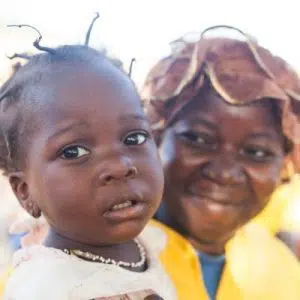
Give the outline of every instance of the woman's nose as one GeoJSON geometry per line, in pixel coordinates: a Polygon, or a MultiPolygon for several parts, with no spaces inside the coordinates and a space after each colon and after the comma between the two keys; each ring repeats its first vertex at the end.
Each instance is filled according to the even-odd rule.
{"type": "Polygon", "coordinates": [[[202,174],[207,178],[218,183],[223,185],[228,184],[232,185],[239,184],[243,183],[245,176],[239,163],[233,160],[229,160],[221,158],[220,158],[206,164],[203,168],[202,170],[202,174]]]}

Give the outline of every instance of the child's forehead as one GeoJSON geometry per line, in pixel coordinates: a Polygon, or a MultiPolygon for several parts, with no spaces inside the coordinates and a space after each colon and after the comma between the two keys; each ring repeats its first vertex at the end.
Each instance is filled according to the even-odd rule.
{"type": "Polygon", "coordinates": [[[56,65],[52,66],[50,70],[46,70],[48,74],[44,74],[41,81],[28,87],[31,95],[36,105],[41,104],[53,104],[57,105],[56,101],[63,102],[71,102],[74,97],[82,97],[82,102],[85,103],[87,99],[97,96],[100,98],[113,97],[114,99],[113,103],[116,104],[124,99],[131,97],[137,98],[137,92],[133,84],[126,74],[109,63],[104,62],[100,62],[94,65],[86,64],[69,65],[71,64],[56,65]]]}
{"type": "Polygon", "coordinates": [[[52,112],[54,116],[59,117],[63,115],[67,116],[78,115],[78,117],[86,115],[94,116],[96,114],[100,117],[104,117],[106,114],[113,115],[124,113],[125,114],[134,114],[142,111],[141,102],[137,92],[134,86],[127,78],[122,75],[110,73],[107,77],[97,73],[79,69],[59,78],[53,78],[55,82],[49,83],[47,88],[36,95],[38,102],[44,92],[44,99],[40,99],[44,102],[40,106],[42,111],[46,113],[52,112]]]}
{"type": "Polygon", "coordinates": [[[108,115],[115,121],[123,115],[141,115],[142,111],[140,99],[134,86],[124,73],[113,67],[108,66],[89,68],[79,65],[77,66],[67,66],[46,77],[46,80],[32,89],[31,98],[31,105],[26,110],[31,111],[30,116],[31,121],[40,125],[44,123],[52,127],[54,123],[66,120],[83,120],[92,121],[98,119],[108,123],[106,116],[108,115]]]}
{"type": "Polygon", "coordinates": [[[105,136],[118,134],[126,128],[136,128],[142,124],[149,125],[140,105],[138,98],[125,99],[120,97],[99,97],[93,93],[91,97],[83,98],[78,95],[78,97],[60,98],[43,105],[41,109],[32,115],[30,128],[34,128],[34,134],[48,141],[51,136],[59,137],[64,134],[69,135],[83,136],[95,139],[105,136]]]}

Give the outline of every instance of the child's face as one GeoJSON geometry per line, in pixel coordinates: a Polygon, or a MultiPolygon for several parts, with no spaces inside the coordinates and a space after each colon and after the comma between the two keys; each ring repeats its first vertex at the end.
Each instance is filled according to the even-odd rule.
{"type": "Polygon", "coordinates": [[[271,112],[271,105],[266,101],[247,106],[231,106],[213,92],[209,92],[199,101],[194,101],[187,106],[172,126],[166,129],[162,137],[160,149],[165,175],[165,192],[164,199],[168,213],[189,236],[199,241],[210,243],[227,241],[238,228],[258,213],[266,204],[270,195],[278,184],[284,157],[283,142],[280,128],[271,112]]]}
{"type": "Polygon", "coordinates": [[[51,90],[52,95],[41,95],[46,103],[39,106],[32,117],[36,129],[32,135],[31,143],[27,145],[26,162],[17,191],[17,195],[26,208],[30,201],[37,204],[50,224],[59,234],[79,242],[96,245],[122,242],[133,238],[140,232],[156,210],[162,197],[163,183],[163,175],[155,144],[149,133],[149,126],[142,111],[139,98],[132,83],[118,70],[104,62],[100,69],[96,66],[88,69],[84,67],[70,67],[50,79],[45,90],[51,90]]]}

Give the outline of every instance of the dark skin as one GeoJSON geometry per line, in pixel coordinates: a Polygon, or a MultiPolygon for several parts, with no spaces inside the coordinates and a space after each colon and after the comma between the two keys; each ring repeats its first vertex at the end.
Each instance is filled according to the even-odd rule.
{"type": "Polygon", "coordinates": [[[163,207],[159,216],[160,220],[169,225],[182,234],[189,238],[196,249],[210,254],[217,255],[224,253],[226,243],[240,227],[260,212],[266,205],[271,194],[279,183],[281,169],[284,163],[284,143],[278,120],[273,113],[269,100],[261,101],[245,106],[234,106],[227,103],[218,95],[209,88],[200,95],[201,99],[191,101],[180,113],[175,120],[163,133],[159,147],[164,169],[165,179],[165,187],[163,207]]]}
{"type": "MultiPolygon", "coordinates": [[[[50,225],[49,233],[45,242],[46,246],[61,249],[80,249],[111,259],[133,262],[140,261],[140,255],[137,247],[133,240],[143,229],[158,207],[163,191],[163,174],[155,144],[150,134],[149,125],[143,113],[137,93],[132,83],[124,74],[106,61],[86,66],[64,66],[58,69],[57,73],[48,80],[42,96],[43,103],[38,105],[35,102],[31,110],[30,141],[26,146],[26,159],[21,171],[10,174],[10,182],[17,197],[24,208],[31,214],[41,210],[50,225]],[[129,202],[131,207],[114,210],[115,206],[129,202]]],[[[134,271],[141,271],[143,267],[134,271]]]]}

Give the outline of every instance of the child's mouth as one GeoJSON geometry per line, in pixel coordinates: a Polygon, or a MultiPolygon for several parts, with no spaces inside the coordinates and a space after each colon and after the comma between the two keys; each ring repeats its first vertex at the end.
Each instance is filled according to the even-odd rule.
{"type": "Polygon", "coordinates": [[[129,200],[125,201],[122,203],[114,205],[110,210],[111,211],[116,211],[127,208],[133,206],[138,202],[133,200],[132,200],[129,200]]]}
{"type": "Polygon", "coordinates": [[[115,204],[108,209],[103,215],[104,217],[110,221],[115,222],[121,222],[130,220],[143,218],[148,215],[148,204],[143,201],[132,199],[134,200],[125,200],[124,198],[124,201],[120,203],[115,204]]]}

